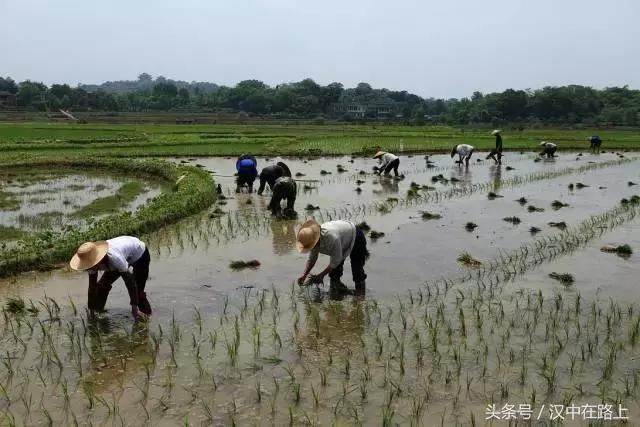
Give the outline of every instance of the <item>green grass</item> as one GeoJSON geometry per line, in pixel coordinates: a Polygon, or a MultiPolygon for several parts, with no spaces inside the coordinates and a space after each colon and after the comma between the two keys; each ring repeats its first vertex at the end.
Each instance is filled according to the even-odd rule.
{"type": "Polygon", "coordinates": [[[5,226],[0,224],[0,241],[9,240],[16,240],[21,238],[27,234],[23,231],[16,228],[12,227],[5,226]]]}
{"type": "Polygon", "coordinates": [[[0,191],[0,210],[8,210],[6,211],[16,210],[20,208],[20,201],[16,198],[14,194],[10,192],[0,191]]]}
{"type": "MultiPolygon", "coordinates": [[[[52,124],[29,122],[25,123],[0,123],[0,148],[7,157],[84,155],[89,154],[119,156],[162,156],[237,155],[247,151],[259,155],[371,153],[378,148],[394,152],[448,152],[455,143],[470,143],[480,150],[492,149],[495,143],[489,128],[460,128],[445,126],[433,126],[417,127],[382,125],[203,125],[179,126],[166,124],[122,125],[93,124],[81,125],[58,123],[52,124]]],[[[586,129],[582,130],[540,129],[510,130],[506,128],[503,133],[505,150],[538,150],[540,141],[546,139],[556,141],[561,149],[585,150],[589,148],[586,138],[597,132],[604,140],[603,149],[640,149],[640,134],[634,130],[610,129],[586,129]]]]}
{"type": "Polygon", "coordinates": [[[72,214],[73,217],[80,218],[91,218],[100,215],[117,212],[131,202],[138,196],[146,191],[144,186],[145,185],[138,181],[133,181],[124,184],[120,187],[115,195],[98,198],[94,200],[90,203],[72,214]]]}

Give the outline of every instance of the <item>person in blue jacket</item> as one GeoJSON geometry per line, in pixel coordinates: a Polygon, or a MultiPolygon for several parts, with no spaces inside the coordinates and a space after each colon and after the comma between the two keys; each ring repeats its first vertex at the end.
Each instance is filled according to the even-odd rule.
{"type": "Polygon", "coordinates": [[[252,194],[253,188],[253,184],[258,174],[257,167],[257,161],[255,157],[251,155],[243,154],[238,159],[236,163],[237,176],[236,183],[237,184],[236,193],[239,193],[244,184],[248,186],[248,192],[252,194]]]}

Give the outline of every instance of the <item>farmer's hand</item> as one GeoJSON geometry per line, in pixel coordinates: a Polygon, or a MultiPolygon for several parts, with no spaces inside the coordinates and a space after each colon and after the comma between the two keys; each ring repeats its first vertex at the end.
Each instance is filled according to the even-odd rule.
{"type": "Polygon", "coordinates": [[[301,275],[303,276],[300,276],[297,280],[298,285],[302,286],[304,283],[306,279],[306,275],[301,275]]]}
{"type": "Polygon", "coordinates": [[[139,311],[138,306],[134,305],[132,305],[132,315],[136,321],[144,321],[148,320],[148,318],[146,314],[142,312],[139,311]]]}
{"type": "Polygon", "coordinates": [[[311,275],[310,280],[311,283],[318,284],[322,284],[325,274],[321,273],[316,275],[311,275]]]}

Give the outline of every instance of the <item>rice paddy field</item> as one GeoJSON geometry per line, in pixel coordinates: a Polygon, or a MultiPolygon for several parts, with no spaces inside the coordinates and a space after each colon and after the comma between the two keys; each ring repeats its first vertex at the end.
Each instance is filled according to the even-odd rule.
{"type": "MultiPolygon", "coordinates": [[[[549,130],[503,133],[507,152],[501,167],[484,158],[494,142],[487,129],[353,127],[109,126],[102,128],[40,124],[0,124],[0,145],[7,159],[0,170],[0,349],[0,418],[3,425],[169,426],[284,425],[635,425],[640,423],[640,262],[640,133],[623,130],[598,131],[604,142],[601,154],[590,154],[584,131],[549,130]],[[137,234],[148,244],[152,260],[147,292],[154,311],[148,323],[132,321],[125,285],[116,281],[104,314],[86,310],[87,277],[65,266],[80,242],[121,234],[137,234]],[[339,218],[367,225],[367,289],[365,295],[333,295],[326,285],[297,286],[306,258],[294,248],[299,224],[312,217],[321,222],[339,218]],[[235,156],[244,152],[258,154],[258,169],[284,160],[297,179],[296,219],[274,219],[267,210],[271,194],[235,193],[235,156]],[[370,152],[379,146],[399,153],[401,178],[374,176],[370,152]],[[468,168],[454,163],[446,152],[457,142],[477,146],[468,168]],[[539,157],[536,146],[542,138],[556,141],[562,150],[552,160],[539,157]]],[[[348,266],[342,282],[354,288],[348,266]]],[[[329,261],[321,255],[317,272],[329,261]]]]}

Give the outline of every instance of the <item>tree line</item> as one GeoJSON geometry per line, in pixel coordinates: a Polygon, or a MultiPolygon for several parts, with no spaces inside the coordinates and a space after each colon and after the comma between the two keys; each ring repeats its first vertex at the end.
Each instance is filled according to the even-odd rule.
{"type": "Polygon", "coordinates": [[[508,89],[502,92],[488,93],[474,92],[470,97],[445,99],[425,98],[408,92],[372,88],[368,83],[359,83],[355,88],[347,88],[337,82],[322,86],[311,79],[271,86],[257,80],[244,80],[232,87],[203,82],[177,81],[142,73],[137,80],[109,82],[98,85],[80,85],[73,87],[66,84],[47,85],[29,80],[17,83],[9,77],[0,78],[0,92],[13,94],[17,106],[36,111],[52,110],[134,112],[157,111],[192,112],[235,112],[276,117],[323,118],[346,120],[394,119],[418,124],[427,123],[514,123],[589,124],[640,125],[640,91],[624,87],[611,87],[600,90],[586,86],[572,85],[531,90],[508,89]]]}

